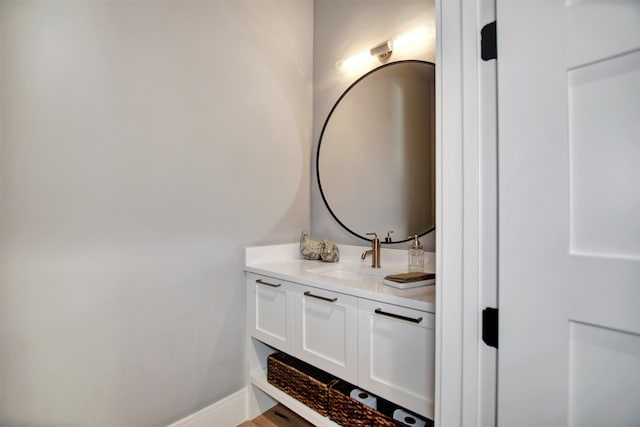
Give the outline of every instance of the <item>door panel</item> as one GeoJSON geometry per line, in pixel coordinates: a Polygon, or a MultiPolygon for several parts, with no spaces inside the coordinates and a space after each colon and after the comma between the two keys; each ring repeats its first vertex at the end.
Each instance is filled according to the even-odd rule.
{"type": "Polygon", "coordinates": [[[498,364],[498,424],[503,426],[550,425],[635,425],[640,417],[636,404],[640,391],[640,310],[636,307],[640,297],[640,104],[640,1],[508,1],[497,2],[498,41],[499,147],[499,277],[500,336],[498,364]]]}
{"type": "Polygon", "coordinates": [[[569,118],[568,133],[570,154],[570,241],[571,253],[576,255],[587,254],[609,258],[627,257],[640,258],[640,206],[638,199],[640,180],[638,172],[640,156],[640,144],[637,139],[640,134],[640,121],[637,106],[640,95],[640,50],[618,56],[611,57],[568,70],[568,102],[569,118]],[[608,124],[603,127],[602,118],[606,118],[608,124]]]}
{"type": "Polygon", "coordinates": [[[638,385],[640,382],[640,335],[612,329],[571,321],[569,325],[569,422],[569,426],[636,426],[640,420],[640,405],[638,405],[638,385]],[[626,390],[632,393],[621,393],[626,390]],[[607,406],[602,405],[606,402],[607,406]]]}

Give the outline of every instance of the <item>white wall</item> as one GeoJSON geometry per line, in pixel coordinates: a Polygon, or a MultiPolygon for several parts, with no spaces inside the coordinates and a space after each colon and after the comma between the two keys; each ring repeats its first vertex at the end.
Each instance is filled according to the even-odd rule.
{"type": "MultiPolygon", "coordinates": [[[[324,204],[318,188],[315,166],[315,157],[319,138],[324,122],[331,109],[342,93],[356,80],[377,65],[351,72],[340,72],[335,67],[335,63],[352,55],[369,49],[388,39],[425,24],[435,29],[434,2],[422,0],[315,0],[314,5],[314,14],[313,103],[313,141],[311,175],[311,229],[314,238],[326,237],[340,243],[348,244],[367,245],[365,241],[352,236],[335,221],[324,204]]],[[[416,59],[435,62],[435,37],[429,44],[419,49],[408,52],[394,52],[390,61],[416,59]]],[[[421,239],[426,250],[435,250],[434,233],[421,239]]],[[[363,187],[366,186],[366,177],[359,177],[363,187]]],[[[371,230],[382,234],[388,230],[371,230]]],[[[393,236],[399,239],[403,236],[393,236]]]]}
{"type": "Polygon", "coordinates": [[[2,425],[80,425],[129,426],[160,425],[181,418],[245,386],[244,333],[244,293],[241,250],[243,246],[296,240],[309,223],[309,167],[312,119],[312,3],[308,1],[175,1],[157,2],[4,1],[0,2],[1,118],[0,192],[1,198],[1,319],[2,425]]]}

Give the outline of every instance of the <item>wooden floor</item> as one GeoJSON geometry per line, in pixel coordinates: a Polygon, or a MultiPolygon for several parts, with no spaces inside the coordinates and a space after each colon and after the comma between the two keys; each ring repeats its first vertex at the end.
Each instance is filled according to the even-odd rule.
{"type": "Polygon", "coordinates": [[[279,404],[252,420],[246,421],[241,424],[237,427],[314,427],[314,426],[284,406],[279,404]]]}

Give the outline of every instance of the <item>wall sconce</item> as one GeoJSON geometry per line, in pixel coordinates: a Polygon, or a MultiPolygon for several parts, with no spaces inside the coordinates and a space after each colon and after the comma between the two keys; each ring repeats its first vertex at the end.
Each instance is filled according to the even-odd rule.
{"type": "Polygon", "coordinates": [[[371,61],[376,58],[381,62],[386,62],[390,57],[394,50],[405,50],[414,49],[420,45],[425,43],[430,38],[428,32],[427,26],[423,26],[416,29],[409,31],[398,36],[393,39],[388,40],[366,51],[361,52],[343,60],[338,61],[335,65],[338,70],[343,71],[362,67],[371,61]]]}

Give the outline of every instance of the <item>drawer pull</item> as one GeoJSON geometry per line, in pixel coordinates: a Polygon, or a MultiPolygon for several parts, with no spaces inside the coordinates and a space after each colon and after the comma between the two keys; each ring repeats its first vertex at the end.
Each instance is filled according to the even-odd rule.
{"type": "Polygon", "coordinates": [[[261,279],[257,279],[256,282],[257,283],[265,285],[276,288],[281,286],[281,284],[274,284],[266,282],[261,279]]]}
{"type": "Polygon", "coordinates": [[[422,317],[417,318],[413,318],[405,316],[387,312],[384,311],[380,308],[376,309],[375,310],[376,315],[377,314],[386,316],[407,321],[419,324],[423,321],[422,317]]]}
{"type": "Polygon", "coordinates": [[[331,298],[315,295],[308,291],[307,291],[303,293],[305,294],[303,295],[311,297],[318,299],[329,302],[333,302],[332,303],[337,301],[337,297],[331,298]]]}

